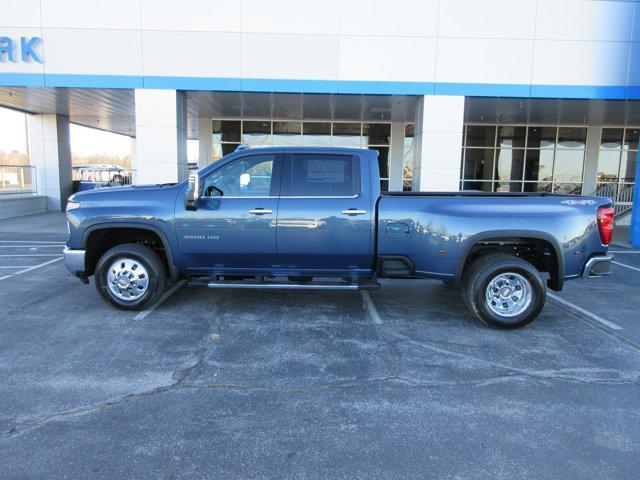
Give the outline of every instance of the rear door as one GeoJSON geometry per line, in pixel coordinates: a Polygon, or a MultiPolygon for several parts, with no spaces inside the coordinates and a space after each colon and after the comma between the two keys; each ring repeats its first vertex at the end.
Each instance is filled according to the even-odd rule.
{"type": "Polygon", "coordinates": [[[367,159],[356,154],[342,153],[330,154],[301,152],[285,153],[283,165],[283,176],[277,221],[277,248],[279,261],[283,269],[296,271],[302,274],[335,274],[364,275],[373,271],[372,244],[374,214],[372,210],[367,159]]]}

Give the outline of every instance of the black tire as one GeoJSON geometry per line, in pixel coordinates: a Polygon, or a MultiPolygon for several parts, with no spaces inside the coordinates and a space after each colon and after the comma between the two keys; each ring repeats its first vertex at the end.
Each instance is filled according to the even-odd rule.
{"type": "MultiPolygon", "coordinates": [[[[462,293],[465,303],[478,319],[487,325],[499,328],[510,329],[522,327],[532,322],[540,313],[545,303],[546,297],[546,286],[537,269],[530,263],[513,255],[501,253],[492,253],[483,256],[474,261],[465,272],[462,285],[462,293]],[[515,305],[515,314],[511,315],[497,313],[494,309],[499,309],[507,304],[502,302],[502,296],[499,302],[487,300],[487,290],[491,281],[505,274],[516,274],[507,278],[516,279],[521,276],[526,282],[518,280],[521,292],[526,292],[527,281],[530,288],[530,294],[524,293],[520,301],[526,302],[521,305],[515,305]],[[530,298],[529,304],[524,300],[530,298]],[[523,308],[522,312],[517,310],[523,308]],[[527,305],[525,309],[522,305],[527,305]]],[[[509,286],[504,292],[507,296],[512,291],[509,286]]]]}
{"type": "Polygon", "coordinates": [[[167,287],[167,278],[165,265],[157,253],[150,248],[139,244],[128,243],[116,246],[104,253],[97,263],[95,271],[95,285],[102,298],[115,307],[122,310],[138,310],[159,300],[167,287]],[[108,284],[109,268],[119,259],[133,259],[146,269],[147,284],[146,291],[137,298],[130,299],[119,298],[111,289],[108,284]]]}

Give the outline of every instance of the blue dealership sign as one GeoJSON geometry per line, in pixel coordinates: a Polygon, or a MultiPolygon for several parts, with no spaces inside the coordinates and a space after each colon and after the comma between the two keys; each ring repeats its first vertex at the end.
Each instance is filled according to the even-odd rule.
{"type": "Polygon", "coordinates": [[[19,41],[10,37],[0,36],[0,62],[20,62],[18,61],[27,62],[34,61],[39,63],[43,63],[42,57],[37,49],[43,40],[39,37],[20,37],[19,41]]]}

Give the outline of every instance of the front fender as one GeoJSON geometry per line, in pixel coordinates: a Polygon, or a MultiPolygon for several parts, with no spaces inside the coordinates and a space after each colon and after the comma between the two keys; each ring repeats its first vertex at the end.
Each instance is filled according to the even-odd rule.
{"type": "Polygon", "coordinates": [[[178,279],[181,273],[184,269],[175,242],[170,240],[174,238],[172,231],[168,231],[158,226],[144,222],[127,221],[125,222],[107,222],[95,224],[90,226],[85,229],[82,238],[81,248],[86,250],[88,246],[87,243],[91,234],[97,231],[128,228],[150,231],[158,235],[166,252],[169,269],[170,278],[174,281],[178,279]]]}

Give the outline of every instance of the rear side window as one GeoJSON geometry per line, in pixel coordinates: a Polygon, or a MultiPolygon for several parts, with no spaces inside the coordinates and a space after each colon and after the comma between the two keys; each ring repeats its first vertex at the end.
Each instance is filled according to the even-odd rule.
{"type": "Polygon", "coordinates": [[[285,194],[289,196],[357,196],[360,192],[359,160],[356,156],[348,155],[317,155],[293,154],[289,162],[290,184],[285,194]]]}

